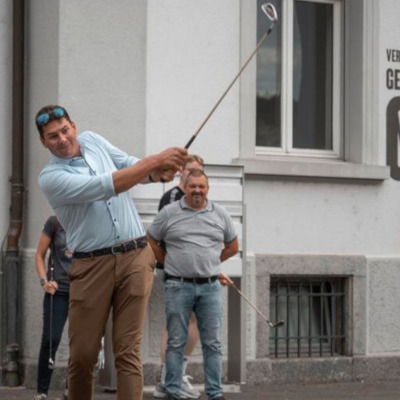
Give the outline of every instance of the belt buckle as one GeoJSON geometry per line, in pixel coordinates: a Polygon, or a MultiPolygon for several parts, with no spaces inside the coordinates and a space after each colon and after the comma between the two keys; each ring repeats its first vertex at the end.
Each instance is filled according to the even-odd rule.
{"type": "Polygon", "coordinates": [[[114,255],[122,254],[124,251],[123,246],[119,244],[117,245],[115,245],[111,247],[111,253],[114,255]]]}

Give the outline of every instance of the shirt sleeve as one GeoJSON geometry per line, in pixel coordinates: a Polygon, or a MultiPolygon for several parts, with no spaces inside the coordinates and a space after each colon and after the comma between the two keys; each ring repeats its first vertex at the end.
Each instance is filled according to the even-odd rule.
{"type": "Polygon", "coordinates": [[[230,243],[234,240],[236,239],[237,235],[234,225],[233,221],[228,212],[222,207],[220,207],[220,212],[225,224],[224,235],[224,243],[230,243]]]}
{"type": "Polygon", "coordinates": [[[167,204],[170,204],[170,191],[169,191],[165,193],[164,194],[161,198],[159,204],[158,211],[162,210],[167,204]]]}
{"type": "Polygon", "coordinates": [[[165,208],[164,208],[156,215],[152,223],[149,227],[148,229],[148,233],[154,240],[159,241],[163,240],[165,236],[167,225],[168,218],[167,213],[165,208]]]}
{"type": "Polygon", "coordinates": [[[45,234],[50,238],[52,239],[55,226],[55,216],[50,216],[45,223],[43,228],[42,231],[45,234]]]}
{"type": "Polygon", "coordinates": [[[70,204],[74,204],[90,202],[100,200],[106,200],[115,195],[113,182],[111,172],[97,176],[77,174],[64,168],[53,168],[50,166],[43,170],[39,176],[39,184],[45,195],[49,201],[52,207],[70,204]]]}
{"type": "Polygon", "coordinates": [[[165,207],[165,206],[170,204],[181,199],[184,195],[184,192],[178,187],[180,186],[177,186],[173,188],[164,193],[160,200],[159,205],[158,211],[159,211],[165,207]]]}

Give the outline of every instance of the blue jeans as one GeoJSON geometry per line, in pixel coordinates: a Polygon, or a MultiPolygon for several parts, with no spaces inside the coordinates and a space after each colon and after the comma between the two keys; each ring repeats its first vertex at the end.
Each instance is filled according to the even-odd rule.
{"type": "Polygon", "coordinates": [[[164,284],[165,301],[168,337],[166,353],[166,375],[165,388],[168,393],[178,396],[181,388],[183,366],[184,350],[188,335],[188,325],[192,311],[196,314],[202,348],[204,365],[205,385],[205,392],[210,399],[222,395],[221,379],[222,373],[221,331],[222,321],[222,295],[221,286],[218,280],[210,283],[200,284],[170,280],[166,280],[164,284]]]}
{"type": "MultiPolygon", "coordinates": [[[[43,328],[39,358],[38,367],[37,392],[47,394],[49,388],[53,370],[48,368],[49,364],[50,352],[50,304],[51,294],[45,293],[43,304],[43,328]]],[[[64,326],[68,317],[69,293],[63,292],[56,292],[53,296],[52,334],[52,352],[51,356],[54,361],[55,355],[60,343],[64,326]]]]}

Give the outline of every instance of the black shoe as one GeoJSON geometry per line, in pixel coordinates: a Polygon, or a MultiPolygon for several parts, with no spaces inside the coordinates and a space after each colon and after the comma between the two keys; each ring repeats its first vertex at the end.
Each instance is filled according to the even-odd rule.
{"type": "Polygon", "coordinates": [[[211,399],[209,400],[224,400],[226,399],[222,396],[217,396],[219,397],[214,397],[211,399]]]}

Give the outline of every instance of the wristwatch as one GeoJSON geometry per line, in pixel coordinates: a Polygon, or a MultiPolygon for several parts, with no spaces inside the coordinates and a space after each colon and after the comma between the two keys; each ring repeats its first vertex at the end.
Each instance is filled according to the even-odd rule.
{"type": "Polygon", "coordinates": [[[40,278],[40,284],[42,287],[48,282],[46,278],[40,278]]]}

